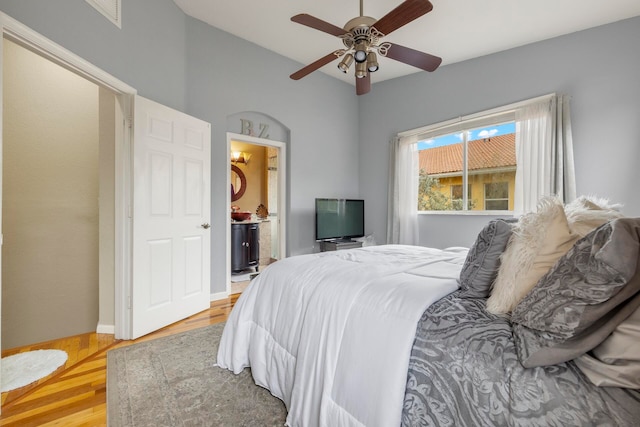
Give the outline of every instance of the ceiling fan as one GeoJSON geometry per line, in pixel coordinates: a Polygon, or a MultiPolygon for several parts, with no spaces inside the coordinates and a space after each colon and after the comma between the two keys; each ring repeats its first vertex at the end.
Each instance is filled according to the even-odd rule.
{"type": "Polygon", "coordinates": [[[377,71],[379,67],[376,52],[382,56],[396,60],[430,72],[438,68],[442,60],[441,58],[399,45],[388,42],[379,42],[383,37],[432,10],[433,6],[428,0],[406,0],[379,20],[363,15],[363,0],[360,0],[360,16],[350,20],[341,28],[317,18],[307,14],[299,14],[292,17],[292,21],[341,38],[346,49],[339,49],[321,58],[290,75],[291,79],[298,80],[334,60],[343,57],[337,67],[346,74],[355,60],[356,92],[358,96],[370,91],[371,84],[370,73],[377,71]]]}

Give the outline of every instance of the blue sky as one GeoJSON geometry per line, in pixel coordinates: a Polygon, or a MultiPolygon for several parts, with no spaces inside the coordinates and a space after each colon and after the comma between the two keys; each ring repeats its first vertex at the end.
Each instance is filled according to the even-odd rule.
{"type": "MultiPolygon", "coordinates": [[[[511,122],[505,124],[485,127],[476,129],[469,131],[469,141],[484,138],[506,134],[513,133],[515,132],[515,122],[511,122]]],[[[418,142],[418,150],[420,150],[459,143],[462,141],[463,133],[456,133],[428,140],[418,142]]]]}

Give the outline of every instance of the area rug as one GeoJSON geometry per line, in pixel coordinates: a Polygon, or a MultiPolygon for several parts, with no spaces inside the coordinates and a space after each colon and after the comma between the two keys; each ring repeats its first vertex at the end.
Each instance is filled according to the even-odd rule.
{"type": "Polygon", "coordinates": [[[28,385],[45,377],[54,372],[65,363],[68,357],[67,352],[60,350],[34,350],[13,355],[1,359],[1,371],[0,375],[1,385],[1,392],[7,392],[28,385]]]}
{"type": "Polygon", "coordinates": [[[218,346],[224,323],[108,351],[107,356],[107,420],[110,427],[177,426],[284,426],[286,411],[284,404],[265,389],[255,385],[248,368],[238,375],[215,365],[218,346]]]}

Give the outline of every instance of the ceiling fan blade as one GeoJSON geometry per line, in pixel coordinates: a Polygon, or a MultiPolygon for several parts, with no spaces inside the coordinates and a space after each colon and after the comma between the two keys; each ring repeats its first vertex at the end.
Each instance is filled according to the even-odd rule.
{"type": "Polygon", "coordinates": [[[312,16],[308,14],[299,14],[292,17],[291,21],[313,28],[318,30],[338,37],[347,33],[344,29],[312,16]]]}
{"type": "Polygon", "coordinates": [[[406,0],[375,23],[373,27],[383,34],[387,35],[410,22],[429,12],[433,9],[433,5],[427,0],[406,0]]]}
{"type": "Polygon", "coordinates": [[[438,68],[442,61],[442,58],[419,51],[399,45],[391,43],[389,43],[390,46],[387,51],[385,56],[387,57],[427,71],[431,72],[438,68]]]}
{"type": "Polygon", "coordinates": [[[357,95],[362,95],[367,93],[370,91],[371,87],[370,73],[368,71],[366,75],[367,76],[360,78],[356,78],[356,91],[357,95]]]}
{"type": "Polygon", "coordinates": [[[298,80],[323,66],[340,57],[346,52],[343,49],[334,51],[310,64],[306,66],[294,73],[290,75],[290,78],[294,80],[298,80]]]}

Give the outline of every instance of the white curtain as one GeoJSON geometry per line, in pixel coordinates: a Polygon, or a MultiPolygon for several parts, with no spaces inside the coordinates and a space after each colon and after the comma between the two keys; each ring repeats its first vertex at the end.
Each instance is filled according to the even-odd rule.
{"type": "Polygon", "coordinates": [[[417,213],[419,166],[417,140],[415,136],[395,138],[391,143],[391,149],[389,169],[389,192],[387,242],[391,244],[400,244],[415,245],[418,241],[418,228],[417,213]]]}
{"type": "Polygon", "coordinates": [[[549,100],[525,106],[516,111],[516,152],[517,168],[515,181],[514,212],[518,214],[534,211],[540,198],[544,196],[556,195],[566,202],[573,200],[576,196],[575,174],[570,117],[569,97],[565,95],[554,96],[549,100]]]}

